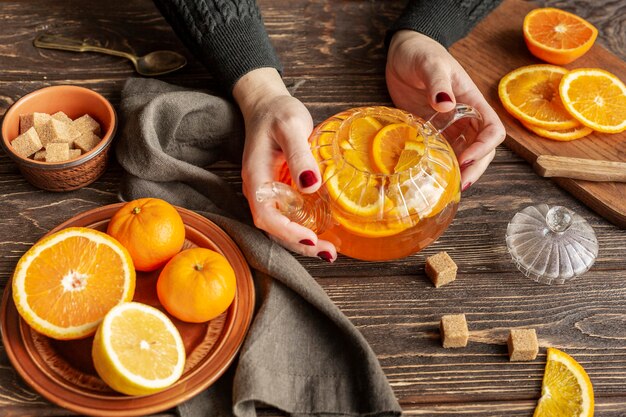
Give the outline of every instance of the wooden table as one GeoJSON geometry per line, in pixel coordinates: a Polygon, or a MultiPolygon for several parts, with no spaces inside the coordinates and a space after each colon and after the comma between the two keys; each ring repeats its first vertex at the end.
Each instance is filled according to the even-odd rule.
{"type": "MultiPolygon", "coordinates": [[[[465,193],[453,224],[433,246],[416,255],[390,263],[367,263],[341,257],[332,266],[313,258],[300,260],[369,341],[407,415],[530,416],[539,397],[547,345],[565,349],[587,369],[595,388],[597,415],[605,417],[626,416],[626,233],[597,216],[551,182],[535,175],[526,163],[502,146],[482,179],[465,193]],[[536,203],[568,206],[589,220],[598,235],[601,251],[592,271],[564,286],[545,286],[534,283],[518,272],[508,256],[504,238],[507,223],[518,210],[536,203]],[[505,341],[510,327],[536,327],[541,347],[539,357],[534,362],[509,363],[505,341]],[[470,324],[471,340],[466,349],[446,350],[440,346],[438,323],[441,314],[464,312],[470,324]],[[436,290],[424,275],[424,257],[445,249],[460,265],[456,283],[436,290]]],[[[76,84],[94,88],[118,105],[123,81],[134,74],[129,62],[112,57],[34,49],[31,42],[36,33],[46,31],[99,39],[105,44],[144,53],[158,49],[176,49],[190,57],[190,66],[162,80],[200,89],[216,90],[216,84],[206,69],[192,59],[150,1],[110,0],[103,2],[77,0],[55,1],[0,1],[0,6],[0,115],[20,96],[45,85],[76,84]]],[[[261,2],[268,31],[285,67],[285,83],[296,86],[295,95],[307,105],[316,123],[345,108],[371,104],[389,104],[384,79],[383,33],[405,2],[265,0],[261,2]]],[[[0,155],[0,289],[6,285],[19,257],[49,229],[79,212],[116,201],[121,169],[114,164],[99,181],[78,191],[60,194],[39,191],[24,181],[13,162],[4,154],[0,155]]],[[[550,1],[546,3],[578,12],[600,28],[600,42],[625,60],[626,56],[626,14],[621,0],[550,1]]],[[[28,387],[14,371],[0,345],[0,415],[8,416],[72,414],[51,404],[28,387]]],[[[221,164],[214,169],[239,187],[239,167],[221,164]]],[[[277,414],[269,409],[263,415],[277,414]]]]}

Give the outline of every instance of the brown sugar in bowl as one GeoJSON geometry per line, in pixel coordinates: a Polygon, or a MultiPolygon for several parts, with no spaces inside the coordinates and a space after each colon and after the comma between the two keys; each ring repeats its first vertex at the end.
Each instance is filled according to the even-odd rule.
{"type": "Polygon", "coordinates": [[[34,186],[45,190],[58,192],[76,190],[93,182],[103,174],[107,166],[109,149],[117,128],[117,116],[113,107],[109,101],[97,92],[83,87],[68,85],[59,85],[38,89],[24,96],[17,101],[7,110],[2,123],[2,146],[5,151],[16,163],[25,179],[34,186]],[[61,162],[45,162],[22,157],[14,152],[10,144],[19,134],[20,115],[36,112],[53,114],[61,110],[73,120],[87,113],[100,124],[102,135],[101,141],[91,150],[77,158],[61,162]]]}

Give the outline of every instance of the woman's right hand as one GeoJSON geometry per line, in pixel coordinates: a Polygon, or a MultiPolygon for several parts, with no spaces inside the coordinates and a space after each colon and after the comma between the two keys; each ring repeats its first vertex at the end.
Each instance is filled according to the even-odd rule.
{"type": "Polygon", "coordinates": [[[314,232],[290,220],[279,212],[271,202],[257,202],[256,192],[263,184],[276,180],[278,171],[286,160],[291,174],[301,192],[310,193],[317,191],[321,184],[321,177],[318,166],[310,150],[308,139],[313,129],[312,119],[306,107],[297,99],[291,96],[277,71],[272,68],[260,68],[251,71],[238,80],[233,89],[233,95],[244,115],[246,135],[242,163],[243,192],[250,206],[255,225],[266,232],[275,240],[285,247],[297,253],[307,256],[316,256],[331,263],[338,257],[333,244],[324,240],[320,240],[314,232]]]}

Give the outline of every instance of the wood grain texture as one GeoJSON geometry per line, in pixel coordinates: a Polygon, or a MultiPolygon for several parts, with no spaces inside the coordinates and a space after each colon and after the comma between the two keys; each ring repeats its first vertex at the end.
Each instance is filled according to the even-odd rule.
{"type": "MultiPolygon", "coordinates": [[[[547,345],[563,348],[586,366],[596,389],[597,416],[626,416],[626,283],[626,235],[549,180],[537,177],[528,164],[506,147],[499,147],[494,161],[479,183],[464,193],[457,217],[448,231],[433,245],[421,253],[393,262],[361,262],[341,256],[332,266],[313,258],[297,257],[369,341],[407,415],[426,416],[531,416],[538,396],[547,345]],[[516,211],[534,203],[563,204],[587,218],[596,231],[600,245],[600,256],[590,272],[567,285],[551,287],[536,284],[521,275],[510,261],[504,242],[506,225],[516,211]],[[535,326],[542,347],[538,360],[512,364],[507,359],[504,341],[509,327],[535,326]],[[436,324],[442,314],[466,312],[472,337],[466,350],[441,349],[436,324]],[[435,290],[423,273],[425,257],[445,249],[459,265],[457,282],[435,290]]],[[[188,68],[160,79],[196,89],[218,91],[213,78],[180,43],[149,0],[103,2],[24,0],[1,1],[0,6],[0,115],[20,96],[46,85],[68,83],[86,86],[102,93],[117,106],[125,79],[133,74],[131,64],[115,57],[34,49],[30,43],[36,32],[48,31],[98,39],[102,44],[142,53],[165,48],[182,52],[191,60],[188,68]]],[[[295,95],[308,106],[316,123],[347,107],[370,104],[390,104],[384,80],[383,33],[403,7],[404,1],[261,0],[261,7],[272,41],[285,66],[285,82],[296,87],[295,95]]],[[[96,183],[77,191],[57,195],[39,190],[25,182],[10,159],[0,151],[0,289],[6,285],[20,256],[43,234],[67,218],[88,209],[115,202],[122,169],[114,163],[96,183]]],[[[571,10],[591,20],[600,30],[599,42],[624,59],[626,17],[622,0],[548,1],[544,3],[571,10]]],[[[0,415],[66,416],[71,413],[51,404],[31,390],[14,371],[0,345],[0,415]]],[[[221,162],[210,168],[240,190],[240,167],[221,162]]],[[[259,415],[265,417],[285,415],[265,408],[259,415]]],[[[161,416],[174,416],[172,409],[161,416]]]]}
{"type": "MultiPolygon", "coordinates": [[[[470,35],[458,42],[451,48],[451,52],[467,70],[504,123],[507,130],[506,145],[532,164],[539,155],[554,155],[614,161],[626,161],[626,132],[615,134],[593,133],[584,138],[569,142],[560,142],[541,138],[526,129],[512,116],[503,107],[498,96],[497,87],[500,79],[509,72],[522,66],[543,63],[532,56],[525,45],[521,29],[524,16],[535,5],[519,0],[506,0],[479,24],[470,35]]],[[[626,192],[626,184],[613,182],[594,182],[564,178],[560,178],[555,181],[598,213],[621,227],[626,228],[626,200],[622,197],[626,192]]],[[[619,57],[598,44],[582,57],[565,67],[569,69],[589,67],[598,67],[613,73],[622,80],[626,80],[626,63],[619,57]]]]}
{"type": "Polygon", "coordinates": [[[535,170],[541,177],[561,177],[579,179],[590,181],[609,181],[626,182],[626,162],[607,161],[581,158],[575,158],[551,155],[540,155],[535,162],[535,170]]]}

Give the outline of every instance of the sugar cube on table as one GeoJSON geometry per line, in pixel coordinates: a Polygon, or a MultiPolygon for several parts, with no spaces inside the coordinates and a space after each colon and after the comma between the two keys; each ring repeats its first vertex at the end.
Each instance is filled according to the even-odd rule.
{"type": "Polygon", "coordinates": [[[83,134],[91,132],[96,135],[100,135],[101,131],[100,124],[90,116],[86,114],[73,121],[72,125],[83,134]]]}
{"type": "Polygon", "coordinates": [[[511,329],[507,343],[510,361],[530,361],[535,359],[538,353],[538,342],[535,329],[511,329]]]}
{"type": "Polygon", "coordinates": [[[67,143],[71,145],[80,136],[80,132],[71,125],[60,121],[54,118],[50,118],[38,131],[42,144],[45,146],[50,143],[67,143]]]}
{"type": "Polygon", "coordinates": [[[22,134],[29,130],[32,126],[37,130],[50,119],[50,115],[43,113],[33,112],[35,113],[24,114],[26,115],[20,115],[20,134],[22,134]]]}
{"type": "Polygon", "coordinates": [[[15,153],[20,156],[27,158],[35,153],[41,149],[43,145],[34,127],[31,127],[24,133],[20,135],[12,141],[11,140],[11,145],[15,153]]]}
{"type": "Polygon", "coordinates": [[[455,280],[457,271],[457,266],[446,252],[441,252],[429,257],[426,260],[425,272],[432,282],[437,288],[455,280]]]}
{"type": "Polygon", "coordinates": [[[60,111],[51,115],[52,118],[56,119],[65,123],[72,124],[73,122],[71,118],[67,116],[64,112],[60,111]]]}
{"type": "Polygon", "coordinates": [[[464,314],[457,314],[453,315],[443,315],[440,322],[440,331],[442,342],[444,348],[457,348],[464,347],[467,345],[469,337],[469,332],[465,316],[464,314]]]}
{"type": "Polygon", "coordinates": [[[67,161],[69,158],[69,153],[70,149],[68,143],[56,142],[46,144],[46,162],[58,162],[67,161]]]}
{"type": "Polygon", "coordinates": [[[102,139],[90,132],[84,133],[74,141],[74,147],[81,149],[84,153],[88,152],[96,146],[102,139]]]}

